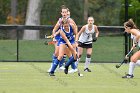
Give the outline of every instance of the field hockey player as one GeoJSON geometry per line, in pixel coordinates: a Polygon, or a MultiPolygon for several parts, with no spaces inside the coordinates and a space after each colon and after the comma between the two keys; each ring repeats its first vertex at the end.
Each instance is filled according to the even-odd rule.
{"type": "MultiPolygon", "coordinates": [[[[133,44],[132,48],[138,45],[139,48],[140,46],[140,31],[136,26],[132,19],[129,19],[128,21],[124,23],[125,32],[130,33],[132,36],[133,40],[133,44]]],[[[128,74],[127,74],[121,78],[133,78],[134,77],[133,73],[134,73],[135,66],[139,66],[140,65],[140,61],[138,60],[140,57],[140,50],[137,51],[131,56],[129,65],[129,69],[128,74]]]]}

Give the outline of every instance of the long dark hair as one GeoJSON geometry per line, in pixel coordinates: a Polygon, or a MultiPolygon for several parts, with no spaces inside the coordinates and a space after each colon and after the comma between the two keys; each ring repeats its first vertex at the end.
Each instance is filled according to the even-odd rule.
{"type": "Polygon", "coordinates": [[[124,23],[124,26],[129,27],[131,28],[129,29],[138,29],[133,20],[134,19],[129,19],[128,21],[124,23]]]}

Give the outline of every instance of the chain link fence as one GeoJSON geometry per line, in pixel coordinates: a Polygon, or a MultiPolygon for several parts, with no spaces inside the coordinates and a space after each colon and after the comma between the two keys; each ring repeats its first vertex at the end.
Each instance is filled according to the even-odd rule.
{"type": "MultiPolygon", "coordinates": [[[[44,25],[38,26],[30,26],[18,25],[14,26],[10,25],[1,25],[0,28],[0,61],[7,62],[11,61],[24,62],[47,62],[51,62],[52,60],[52,55],[54,51],[54,45],[46,45],[43,43],[47,40],[44,38],[45,34],[51,35],[53,27],[53,26],[44,25]],[[33,40],[23,40],[24,30],[28,30],[39,30],[39,39],[33,40]]],[[[123,27],[119,26],[98,26],[98,28],[100,32],[99,38],[98,38],[97,42],[93,43],[93,48],[92,61],[95,62],[118,62],[122,60],[124,56],[124,42],[123,27]]],[[[85,49],[84,52],[82,56],[81,61],[85,62],[84,61],[86,57],[85,49]]],[[[79,30],[81,27],[82,26],[79,26],[79,30]]]]}

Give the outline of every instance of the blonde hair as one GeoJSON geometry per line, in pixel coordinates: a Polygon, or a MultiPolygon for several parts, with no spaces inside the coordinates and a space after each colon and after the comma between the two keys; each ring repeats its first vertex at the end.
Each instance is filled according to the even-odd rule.
{"type": "Polygon", "coordinates": [[[93,19],[93,24],[94,22],[94,17],[90,16],[89,15],[88,19],[91,18],[93,19]]]}
{"type": "Polygon", "coordinates": [[[69,23],[67,19],[63,19],[62,21],[62,25],[69,23]]]}

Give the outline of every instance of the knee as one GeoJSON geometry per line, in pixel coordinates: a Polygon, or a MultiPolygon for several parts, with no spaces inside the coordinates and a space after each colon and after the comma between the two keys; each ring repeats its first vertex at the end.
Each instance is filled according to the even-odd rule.
{"type": "Polygon", "coordinates": [[[87,54],[87,58],[91,58],[91,54],[87,54]]]}
{"type": "Polygon", "coordinates": [[[81,56],[80,54],[78,58],[81,58],[82,54],[81,56]]]}
{"type": "Polygon", "coordinates": [[[58,60],[62,60],[63,56],[58,56],[58,60]]]}
{"type": "Polygon", "coordinates": [[[54,55],[57,56],[58,56],[58,52],[54,52],[54,55]]]}
{"type": "Polygon", "coordinates": [[[132,56],[130,59],[130,61],[136,63],[137,62],[137,58],[132,56]]]}

